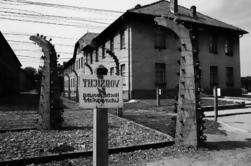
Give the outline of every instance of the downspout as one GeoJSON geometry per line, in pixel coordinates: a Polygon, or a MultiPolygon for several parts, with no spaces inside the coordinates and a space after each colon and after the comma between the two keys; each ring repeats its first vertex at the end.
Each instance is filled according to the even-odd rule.
{"type": "Polygon", "coordinates": [[[131,81],[131,26],[128,26],[128,83],[129,81],[128,86],[129,91],[128,94],[128,99],[130,100],[132,97],[131,81]]]}

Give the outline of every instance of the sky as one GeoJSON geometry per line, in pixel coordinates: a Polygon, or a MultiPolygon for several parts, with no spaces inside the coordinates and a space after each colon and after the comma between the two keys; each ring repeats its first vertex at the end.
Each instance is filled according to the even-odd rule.
{"type": "MultiPolygon", "coordinates": [[[[22,67],[31,66],[38,68],[43,62],[40,58],[42,55],[41,48],[29,40],[29,36],[34,35],[38,33],[47,36],[47,39],[51,38],[56,50],[59,55],[60,53],[59,62],[61,63],[70,59],[73,55],[74,46],[78,39],[83,36],[86,32],[94,32],[99,33],[127,10],[132,8],[139,4],[143,5],[155,2],[156,0],[79,0],[0,0],[0,30],[3,34],[16,54],[22,65],[22,67]]],[[[251,32],[251,12],[250,8],[251,4],[251,0],[178,0],[179,5],[189,8],[193,5],[197,6],[197,11],[230,24],[241,28],[247,31],[251,32]]],[[[251,49],[249,45],[251,42],[251,38],[250,34],[245,34],[240,40],[241,72],[241,76],[251,76],[251,56],[249,56],[251,49]]]]}

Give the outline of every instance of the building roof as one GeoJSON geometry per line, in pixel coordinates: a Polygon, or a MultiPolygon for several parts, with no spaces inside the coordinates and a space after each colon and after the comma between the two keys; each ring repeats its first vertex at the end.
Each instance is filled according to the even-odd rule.
{"type": "Polygon", "coordinates": [[[114,29],[118,28],[121,23],[124,23],[130,19],[134,19],[138,17],[139,17],[143,18],[144,16],[150,18],[154,19],[155,17],[159,17],[163,16],[185,22],[186,24],[206,26],[207,27],[233,31],[239,34],[244,34],[248,33],[248,32],[242,29],[218,20],[197,12],[197,17],[193,17],[191,13],[191,9],[186,8],[181,6],[178,6],[178,14],[174,14],[170,12],[170,2],[165,0],[161,0],[144,6],[136,5],[136,7],[128,10],[116,20],[100,33],[95,39],[97,41],[101,40],[108,34],[112,33],[114,29]]]}
{"type": "Polygon", "coordinates": [[[98,33],[94,33],[88,32],[86,34],[81,37],[78,41],[79,45],[79,50],[82,50],[85,46],[90,45],[93,39],[97,36],[98,36],[98,33]]]}
{"type": "Polygon", "coordinates": [[[22,65],[16,55],[7,41],[1,32],[0,30],[0,44],[2,45],[6,45],[10,53],[9,55],[11,55],[13,59],[14,59],[16,63],[19,67],[22,66],[22,65]]]}
{"type": "Polygon", "coordinates": [[[170,12],[169,7],[170,9],[170,2],[165,0],[161,0],[154,3],[143,6],[138,6],[135,8],[129,10],[126,12],[131,12],[140,14],[144,14],[156,16],[163,16],[171,18],[175,18],[181,20],[185,22],[188,22],[200,24],[217,27],[222,28],[230,29],[233,30],[238,31],[242,34],[248,33],[248,32],[232,25],[228,24],[218,20],[197,12],[197,17],[193,17],[191,13],[191,9],[186,8],[181,6],[178,6],[178,14],[174,14],[170,12]]]}
{"type": "Polygon", "coordinates": [[[98,34],[99,33],[94,33],[88,32],[82,36],[75,44],[74,50],[73,57],[65,63],[63,69],[67,68],[69,66],[75,62],[76,57],[77,53],[79,53],[82,49],[88,45],[90,45],[92,41],[98,34]]]}

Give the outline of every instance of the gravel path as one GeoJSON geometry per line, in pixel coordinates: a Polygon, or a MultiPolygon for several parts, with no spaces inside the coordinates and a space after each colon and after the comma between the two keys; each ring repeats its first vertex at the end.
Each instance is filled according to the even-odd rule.
{"type": "MultiPolygon", "coordinates": [[[[38,156],[55,153],[55,152],[72,151],[84,151],[92,149],[92,133],[93,135],[92,126],[92,111],[88,110],[77,110],[75,111],[66,111],[64,114],[65,120],[64,125],[65,129],[58,131],[44,131],[32,130],[16,132],[8,132],[0,134],[0,160],[4,160],[16,158],[16,159],[29,157],[32,156],[38,156]]],[[[164,141],[169,141],[169,137],[149,129],[144,128],[136,124],[123,119],[120,119],[113,115],[109,115],[109,147],[113,147],[135,145],[148,143],[152,143],[164,141]]]]}

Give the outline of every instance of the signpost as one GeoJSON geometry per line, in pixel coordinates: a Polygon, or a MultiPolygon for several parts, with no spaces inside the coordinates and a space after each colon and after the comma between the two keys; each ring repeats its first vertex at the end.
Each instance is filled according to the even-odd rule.
{"type": "Polygon", "coordinates": [[[80,93],[79,98],[80,96],[79,101],[80,107],[85,108],[121,108],[123,107],[122,88],[122,77],[116,76],[103,76],[103,79],[98,78],[98,76],[92,75],[82,75],[80,78],[80,84],[79,91],[80,93]]]}
{"type": "Polygon", "coordinates": [[[97,72],[97,76],[93,75],[84,75],[80,76],[79,97],[79,101],[80,107],[85,108],[91,108],[94,110],[93,119],[93,166],[108,166],[108,113],[108,108],[123,108],[122,87],[122,77],[116,76],[103,76],[107,74],[107,69],[103,68],[98,68],[97,72]]]}

